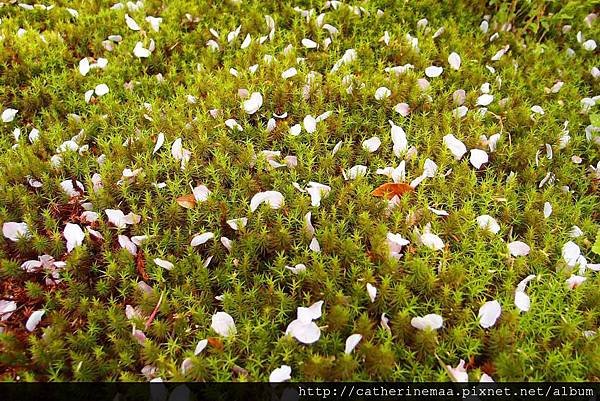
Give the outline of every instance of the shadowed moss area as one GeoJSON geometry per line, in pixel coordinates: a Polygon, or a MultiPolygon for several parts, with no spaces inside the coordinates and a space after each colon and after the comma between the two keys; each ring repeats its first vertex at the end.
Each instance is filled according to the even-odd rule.
{"type": "Polygon", "coordinates": [[[308,2],[150,0],[117,4],[104,1],[58,2],[54,5],[0,4],[0,224],[0,379],[8,381],[144,381],[158,378],[175,381],[261,381],[290,378],[294,381],[382,380],[432,381],[492,379],[496,381],[584,381],[600,379],[600,196],[600,81],[598,4],[593,2],[407,1],[308,2]]]}

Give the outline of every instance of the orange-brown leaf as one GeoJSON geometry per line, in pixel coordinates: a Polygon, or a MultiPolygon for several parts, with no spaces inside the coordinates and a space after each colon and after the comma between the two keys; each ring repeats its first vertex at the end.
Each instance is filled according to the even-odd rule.
{"type": "Polygon", "coordinates": [[[196,200],[193,194],[187,194],[189,195],[184,195],[177,198],[176,200],[179,205],[185,208],[191,209],[195,207],[196,203],[196,200]]]}
{"type": "Polygon", "coordinates": [[[381,197],[385,197],[387,200],[392,199],[396,195],[400,197],[406,193],[412,192],[414,190],[409,184],[405,183],[385,183],[375,189],[372,193],[373,196],[381,197]]]}
{"type": "Polygon", "coordinates": [[[213,347],[219,350],[223,350],[223,343],[221,339],[217,337],[210,337],[207,339],[209,344],[213,347]]]}

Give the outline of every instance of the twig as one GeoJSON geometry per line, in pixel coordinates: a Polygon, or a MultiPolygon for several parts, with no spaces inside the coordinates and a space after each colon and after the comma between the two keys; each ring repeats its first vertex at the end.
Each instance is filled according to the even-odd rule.
{"type": "Polygon", "coordinates": [[[145,329],[147,330],[153,321],[156,315],[163,299],[164,291],[160,296],[156,306],[151,314],[145,324],[145,329]]]}

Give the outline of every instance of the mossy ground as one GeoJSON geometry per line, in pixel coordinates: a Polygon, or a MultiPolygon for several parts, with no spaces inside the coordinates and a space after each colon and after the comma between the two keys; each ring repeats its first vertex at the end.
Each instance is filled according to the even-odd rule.
{"type": "Polygon", "coordinates": [[[13,121],[0,124],[0,222],[27,222],[33,237],[15,242],[0,237],[0,299],[17,301],[18,309],[2,323],[0,369],[4,380],[146,380],[141,368],[149,364],[163,380],[261,381],[282,364],[292,366],[292,380],[450,380],[445,367],[466,359],[470,380],[478,380],[484,371],[496,380],[598,380],[600,376],[600,341],[589,333],[600,325],[600,277],[587,269],[587,281],[572,290],[564,282],[571,274],[560,253],[564,243],[574,240],[591,264],[600,258],[591,250],[600,226],[597,176],[589,168],[599,162],[598,142],[584,133],[598,107],[582,112],[581,99],[598,95],[599,81],[590,72],[598,63],[598,51],[585,51],[575,35],[580,30],[586,39],[600,39],[599,21],[586,24],[585,16],[599,9],[591,2],[508,2],[366,1],[326,8],[325,3],[263,1],[232,3],[146,0],[138,10],[111,9],[111,1],[86,1],[70,6],[79,12],[75,18],[60,0],[52,10],[29,10],[11,3],[0,7],[0,107],[19,110],[13,121]],[[403,160],[393,154],[388,119],[402,127],[417,154],[406,158],[407,182],[420,175],[427,157],[438,165],[437,175],[424,181],[388,214],[386,201],[370,193],[389,179],[375,171],[403,160]],[[324,300],[320,339],[311,346],[284,334],[299,306],[306,306],[324,300]],[[467,155],[457,162],[441,138],[451,132],[468,147],[486,149],[479,137],[502,133],[496,150],[482,169],[473,168],[467,155]],[[67,222],[79,224],[84,200],[101,216],[93,226],[105,240],[87,235],[82,245],[67,253],[63,230],[67,222]],[[58,285],[48,285],[43,273],[26,273],[20,265],[45,253],[64,263],[58,285]],[[238,334],[223,339],[210,328],[213,313],[224,310],[234,318],[238,334]],[[251,213],[249,201],[258,191],[281,191],[286,203],[278,210],[264,205],[251,213]],[[291,184],[313,181],[331,186],[318,208],[291,184]],[[104,209],[119,209],[141,215],[141,222],[120,230],[109,224],[104,209]],[[503,307],[495,326],[482,329],[477,316],[480,306],[495,298],[503,307]],[[201,183],[213,191],[209,199],[190,210],[175,201],[201,183]],[[297,167],[272,168],[263,156],[252,162],[263,149],[297,156],[297,167]],[[522,313],[514,305],[515,286],[529,274],[538,275],[527,287],[532,306],[522,313]],[[263,94],[264,102],[257,114],[245,114],[237,89],[242,88],[263,94]],[[398,233],[412,242],[399,260],[388,257],[386,233],[398,233]],[[442,315],[445,324],[438,331],[417,331],[410,319],[431,313],[442,315]],[[117,234],[148,235],[136,258],[118,245],[117,234]],[[311,133],[288,134],[291,126],[330,110],[334,112],[311,133]],[[79,133],[88,150],[64,152],[59,166],[50,162],[60,145],[79,133]],[[428,224],[446,245],[438,251],[419,245],[417,232],[428,224]],[[482,117],[475,104],[483,84],[489,81],[495,100],[482,117]],[[464,88],[469,111],[464,118],[453,117],[453,92],[464,88]],[[77,65],[83,57],[106,58],[109,64],[81,76],[77,65]],[[84,195],[70,200],[58,184],[73,178],[86,186],[84,195]],[[192,155],[184,170],[169,150],[178,137],[192,155]],[[310,210],[321,252],[311,251],[303,219],[310,210]],[[479,228],[475,219],[484,213],[494,217],[502,229],[495,235],[479,228]],[[431,64],[445,68],[423,91],[417,81],[431,64]],[[528,256],[511,257],[506,244],[517,239],[532,247],[528,256]],[[367,176],[345,181],[342,173],[357,164],[369,167],[367,176]],[[34,332],[24,330],[29,314],[42,308],[46,313],[34,332]],[[139,40],[147,49],[152,38],[157,46],[148,58],[135,58],[133,48],[139,40]],[[104,82],[110,93],[86,103],[84,93],[104,82]],[[214,231],[216,238],[198,247],[189,246],[193,234],[214,231]],[[344,355],[344,341],[355,332],[364,337],[352,354],[344,355]],[[347,49],[356,49],[356,61],[329,72],[347,49]],[[360,144],[375,135],[383,142],[375,153],[366,152],[360,144]],[[264,15],[275,19],[274,39],[257,43],[268,31],[264,15]],[[401,76],[385,72],[385,68],[410,63],[415,67],[401,76]],[[234,232],[225,221],[248,216],[247,227],[234,232]],[[459,71],[448,67],[449,53],[458,52],[462,61],[459,71]],[[120,182],[124,168],[142,169],[137,178],[120,182]],[[124,38],[109,52],[102,43],[111,34],[124,38]],[[376,101],[374,91],[383,85],[391,90],[391,97],[376,101]],[[145,16],[163,17],[159,33],[152,30],[145,16]],[[269,117],[287,112],[272,132],[266,130],[269,117]],[[317,15],[325,13],[324,22],[340,30],[336,36],[320,26],[317,15]],[[125,23],[126,12],[140,24],[141,31],[130,30],[125,23]],[[169,271],[153,263],[155,257],[171,261],[176,266],[169,271]],[[165,147],[152,154],[159,131],[166,135],[165,147]],[[194,357],[197,342],[211,337],[207,350],[194,357]],[[400,101],[412,109],[405,118],[393,110],[400,101]],[[143,317],[126,318],[125,305],[135,306],[143,317]],[[306,271],[296,275],[284,266],[305,263],[306,271]],[[104,188],[94,192],[91,176],[100,174],[104,188]],[[133,325],[148,338],[142,345],[132,335],[133,325]],[[162,294],[163,298],[152,324],[144,326],[162,294]],[[379,290],[372,303],[365,287],[369,282],[379,290]],[[511,47],[499,61],[490,60],[505,44],[511,47]],[[152,292],[139,291],[144,270],[152,292]],[[224,122],[235,118],[244,131],[229,129],[224,122]],[[285,81],[280,74],[292,66],[299,72],[285,81]],[[241,25],[240,35],[229,44],[226,35],[241,25]],[[223,235],[234,241],[229,252],[218,239],[223,235]],[[300,43],[305,37],[320,45],[309,50],[300,43]],[[571,239],[569,232],[576,224],[584,235],[571,239]],[[316,72],[309,92],[304,88],[310,71],[316,72]],[[561,146],[566,120],[571,141],[561,146]],[[565,83],[558,93],[547,92],[558,80],[565,83]],[[407,32],[418,39],[418,52],[406,38],[407,32]],[[184,375],[179,366],[189,357],[192,365],[184,375]],[[449,217],[437,216],[428,207],[447,210],[449,217]],[[489,16],[489,32],[479,29],[484,16],[489,16]],[[32,143],[26,138],[37,127],[40,138],[32,143]],[[248,32],[253,40],[246,49],[239,48],[248,32]],[[553,214],[544,217],[544,202],[552,204],[553,214]],[[32,188],[27,177],[41,181],[42,187],[32,188]],[[380,323],[383,312],[389,319],[389,331],[380,323]],[[533,104],[543,107],[544,115],[532,113],[533,104]],[[549,171],[556,179],[539,186],[549,171]],[[347,91],[349,74],[353,74],[353,92],[347,91]],[[547,158],[546,143],[554,149],[552,159],[547,158]],[[344,141],[336,155],[331,152],[338,141],[344,141]],[[214,108],[222,111],[215,119],[208,112],[214,108]],[[293,7],[314,11],[307,17],[293,7]],[[205,46],[213,38],[220,50],[205,46]],[[15,142],[13,129],[20,128],[21,137],[15,142]],[[389,45],[379,40],[388,31],[389,45]],[[428,26],[416,26],[425,17],[428,26]]]}

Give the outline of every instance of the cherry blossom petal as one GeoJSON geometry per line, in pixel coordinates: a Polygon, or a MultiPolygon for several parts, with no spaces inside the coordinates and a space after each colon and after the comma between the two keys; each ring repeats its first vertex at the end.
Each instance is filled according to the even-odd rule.
{"type": "Polygon", "coordinates": [[[251,115],[255,113],[259,110],[263,103],[263,97],[261,93],[257,92],[253,92],[248,100],[247,100],[243,102],[243,106],[244,110],[246,113],[251,115]]]}
{"type": "Polygon", "coordinates": [[[291,367],[287,365],[282,365],[278,368],[274,369],[271,373],[269,377],[269,382],[274,383],[278,383],[286,381],[291,379],[291,367]]]}
{"type": "Polygon", "coordinates": [[[131,254],[135,256],[137,255],[137,245],[128,237],[124,235],[118,235],[118,241],[120,246],[125,249],[131,254]]]}
{"type": "Polygon", "coordinates": [[[23,222],[20,223],[16,222],[8,222],[3,224],[2,230],[4,237],[14,242],[18,242],[20,238],[26,239],[32,237],[27,224],[23,222]]]}
{"type": "Polygon", "coordinates": [[[226,221],[227,224],[234,230],[239,230],[243,228],[247,225],[248,219],[245,217],[242,218],[232,219],[226,221]]]}
{"type": "Polygon", "coordinates": [[[500,231],[500,227],[496,220],[492,217],[489,215],[482,215],[476,218],[476,220],[479,226],[482,230],[486,230],[494,234],[498,233],[500,231]]]}
{"type": "Polygon", "coordinates": [[[366,140],[362,142],[362,148],[366,151],[372,153],[378,150],[381,144],[381,140],[376,136],[373,137],[366,140]]]}
{"type": "Polygon", "coordinates": [[[235,324],[233,319],[228,313],[224,312],[218,312],[212,316],[211,328],[218,334],[226,337],[235,335],[237,332],[235,324]]]}
{"type": "Polygon", "coordinates": [[[377,288],[371,284],[369,283],[368,282],[366,286],[368,295],[372,303],[373,302],[374,302],[377,295],[377,288]]]}
{"type": "Polygon", "coordinates": [[[467,149],[463,142],[459,140],[452,134],[448,134],[443,137],[444,143],[454,156],[456,160],[460,160],[467,151],[467,149]]]}
{"type": "Polygon", "coordinates": [[[64,229],[63,234],[67,242],[66,247],[67,245],[67,252],[71,252],[75,247],[82,245],[85,236],[83,231],[79,225],[70,223],[67,223],[64,229]]]}
{"type": "Polygon", "coordinates": [[[486,328],[492,327],[494,325],[501,314],[501,306],[498,301],[494,300],[495,301],[488,301],[480,308],[478,316],[481,327],[486,328]]]}
{"type": "Polygon", "coordinates": [[[309,133],[314,133],[316,130],[316,121],[314,117],[310,115],[306,115],[303,121],[304,129],[309,133]]]}
{"type": "Polygon", "coordinates": [[[174,268],[174,264],[166,260],[160,259],[161,258],[156,258],[153,260],[156,265],[163,268],[167,270],[171,270],[174,268]]]}
{"type": "Polygon", "coordinates": [[[530,246],[525,243],[521,241],[514,241],[510,243],[509,242],[508,247],[509,251],[511,255],[515,257],[528,255],[530,251],[530,246]]]}
{"type": "Polygon", "coordinates": [[[34,331],[40,322],[45,312],[44,310],[35,310],[29,317],[26,323],[26,329],[31,332],[34,331]]]}
{"type": "Polygon", "coordinates": [[[306,190],[311,198],[311,204],[314,208],[320,206],[321,199],[329,194],[331,187],[326,185],[310,181],[306,190]]]}
{"type": "Polygon", "coordinates": [[[10,108],[6,108],[2,113],[1,116],[2,122],[7,123],[12,122],[17,114],[18,110],[10,108]]]}
{"type": "Polygon", "coordinates": [[[207,232],[200,234],[196,235],[193,237],[190,245],[193,247],[201,245],[205,243],[209,240],[215,238],[215,236],[213,232],[207,232]]]}
{"type": "Polygon", "coordinates": [[[482,165],[488,162],[488,155],[485,151],[478,149],[471,149],[470,154],[470,163],[477,169],[481,168],[482,165]]]}
{"type": "Polygon", "coordinates": [[[442,316],[435,314],[429,314],[422,317],[416,317],[411,319],[411,325],[415,328],[422,330],[437,330],[443,326],[443,320],[442,316]]]}
{"type": "Polygon", "coordinates": [[[456,70],[460,70],[459,69],[461,65],[461,59],[459,55],[457,53],[453,52],[448,56],[448,62],[452,69],[456,70]]]}
{"type": "Polygon", "coordinates": [[[352,353],[355,348],[362,339],[362,335],[360,334],[351,334],[346,340],[344,353],[348,355],[352,353]]]}
{"type": "Polygon", "coordinates": [[[280,192],[276,191],[267,191],[263,192],[260,192],[254,195],[251,200],[250,205],[251,211],[253,212],[263,203],[267,204],[270,208],[274,209],[278,209],[284,205],[284,197],[280,192]]]}
{"type": "Polygon", "coordinates": [[[430,66],[425,69],[425,75],[430,78],[433,78],[438,77],[442,74],[443,70],[443,68],[442,67],[434,66],[430,66]]]}

